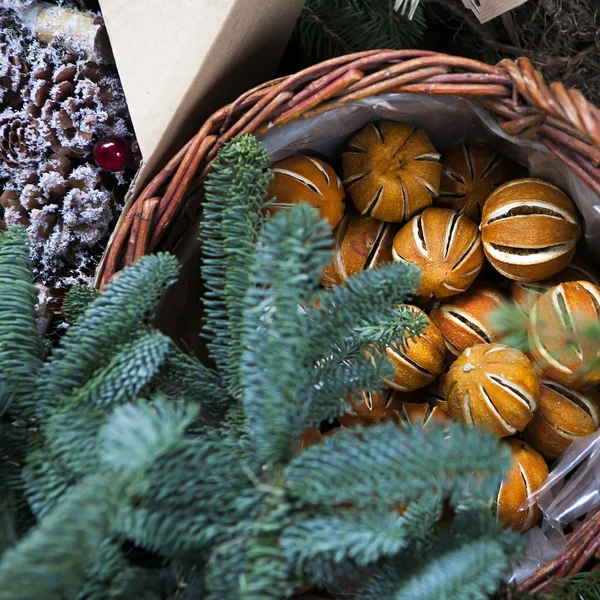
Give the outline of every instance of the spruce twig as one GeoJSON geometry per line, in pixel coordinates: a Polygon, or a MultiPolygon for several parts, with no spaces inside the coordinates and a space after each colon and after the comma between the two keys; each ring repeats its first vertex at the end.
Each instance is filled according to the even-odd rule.
{"type": "Polygon", "coordinates": [[[425,31],[426,24],[422,7],[416,7],[411,19],[407,16],[395,10],[395,0],[308,0],[296,27],[296,34],[305,52],[316,60],[323,60],[336,56],[364,50],[381,48],[398,49],[418,46],[425,31]]]}

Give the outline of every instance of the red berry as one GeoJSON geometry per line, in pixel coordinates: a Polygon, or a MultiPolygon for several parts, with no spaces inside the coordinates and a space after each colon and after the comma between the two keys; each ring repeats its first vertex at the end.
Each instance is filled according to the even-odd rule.
{"type": "Polygon", "coordinates": [[[94,158],[97,165],[102,169],[112,172],[118,172],[123,170],[132,163],[132,152],[130,144],[123,138],[119,136],[110,136],[98,142],[94,149],[94,158]]]}

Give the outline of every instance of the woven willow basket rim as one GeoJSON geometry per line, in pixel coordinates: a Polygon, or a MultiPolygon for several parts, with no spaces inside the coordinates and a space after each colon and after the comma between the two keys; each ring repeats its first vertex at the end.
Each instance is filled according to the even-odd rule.
{"type": "MultiPolygon", "coordinates": [[[[199,212],[197,190],[210,168],[220,147],[231,139],[249,133],[258,135],[275,127],[315,116],[365,98],[392,93],[456,96],[466,98],[486,109],[506,134],[517,139],[536,139],[600,195],[600,110],[575,89],[567,89],[560,83],[547,84],[528,58],[504,60],[494,66],[471,59],[421,50],[374,50],[347,55],[320,63],[294,74],[267,82],[250,90],[209,117],[194,137],[181,149],[136,198],[129,202],[114,231],[97,274],[97,286],[102,287],[120,270],[143,256],[170,244],[168,239],[185,209],[189,213],[199,212]]],[[[585,521],[570,535],[565,552],[555,560],[541,568],[518,587],[537,593],[549,585],[552,578],[568,576],[581,570],[600,547],[600,508],[589,513],[585,521]]]]}

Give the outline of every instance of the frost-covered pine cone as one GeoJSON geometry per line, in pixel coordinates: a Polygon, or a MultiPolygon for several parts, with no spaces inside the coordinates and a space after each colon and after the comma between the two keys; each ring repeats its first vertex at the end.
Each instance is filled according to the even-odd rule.
{"type": "Polygon", "coordinates": [[[17,109],[23,105],[22,90],[28,80],[29,66],[26,60],[27,36],[15,26],[14,20],[0,16],[0,113],[8,108],[17,109]]]}
{"type": "Polygon", "coordinates": [[[37,118],[39,125],[53,152],[75,157],[90,154],[97,139],[110,135],[131,135],[126,122],[127,108],[118,80],[103,66],[79,62],[76,57],[57,48],[47,47],[42,54],[44,62],[33,68],[28,86],[24,90],[24,99],[28,113],[37,118]]]}
{"type": "Polygon", "coordinates": [[[35,269],[41,280],[54,286],[67,269],[71,273],[80,269],[83,280],[93,259],[94,252],[109,232],[109,228],[117,208],[112,193],[104,186],[99,169],[89,164],[76,165],[67,157],[55,154],[30,175],[22,190],[5,190],[0,197],[0,204],[4,210],[4,220],[7,226],[18,224],[27,225],[36,264],[35,269]]]}
{"type": "Polygon", "coordinates": [[[18,21],[21,0],[11,0],[7,6],[6,1],[0,0],[0,230],[18,222],[26,226],[31,240],[32,256],[39,282],[56,289],[89,279],[122,205],[121,198],[134,172],[128,171],[114,174],[100,171],[93,161],[93,148],[97,142],[108,136],[121,136],[135,143],[124,95],[114,67],[94,63],[55,42],[48,44],[41,43],[18,21]]]}
{"type": "Polygon", "coordinates": [[[10,170],[35,164],[45,157],[45,145],[44,140],[40,145],[37,120],[22,111],[17,113],[0,115],[0,164],[1,162],[0,172],[10,176],[10,170]]]}

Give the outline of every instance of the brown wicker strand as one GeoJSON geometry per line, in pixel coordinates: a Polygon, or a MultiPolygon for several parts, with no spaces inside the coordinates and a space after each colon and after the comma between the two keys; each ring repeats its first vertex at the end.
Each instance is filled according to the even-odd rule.
{"type": "Polygon", "coordinates": [[[542,592],[550,586],[553,580],[575,573],[581,563],[581,558],[586,562],[593,556],[585,550],[593,546],[597,550],[596,544],[600,541],[600,508],[591,511],[584,522],[570,534],[567,544],[567,548],[564,553],[549,563],[543,566],[535,573],[520,584],[517,588],[535,594],[542,592]]]}
{"type": "Polygon", "coordinates": [[[136,261],[147,253],[148,241],[151,237],[153,221],[156,210],[159,206],[160,198],[150,198],[144,202],[141,214],[139,231],[138,232],[137,243],[135,249],[134,261],[136,261]]]}
{"type": "Polygon", "coordinates": [[[168,163],[163,170],[159,172],[136,200],[132,204],[117,228],[107,250],[104,271],[101,275],[99,288],[102,289],[110,280],[115,273],[121,268],[119,262],[122,256],[124,247],[128,244],[127,236],[129,236],[135,216],[140,212],[140,208],[144,200],[156,194],[173,173],[183,159],[189,149],[193,140],[190,140],[168,163]]]}

